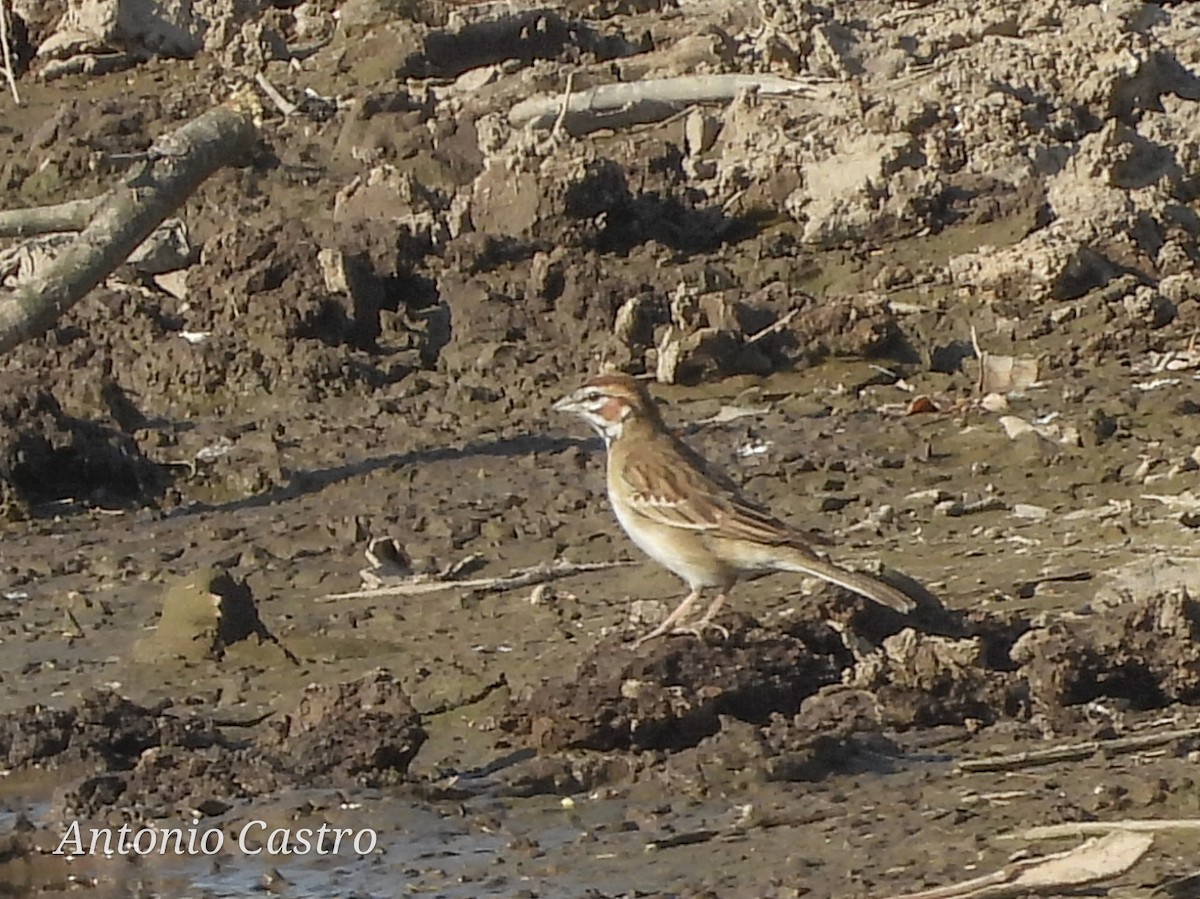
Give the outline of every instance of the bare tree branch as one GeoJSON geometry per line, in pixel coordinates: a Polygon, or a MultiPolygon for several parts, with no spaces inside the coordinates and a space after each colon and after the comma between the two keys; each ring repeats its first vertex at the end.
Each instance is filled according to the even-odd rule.
{"type": "Polygon", "coordinates": [[[108,193],[92,221],[47,269],[43,275],[0,298],[0,354],[46,331],[67,311],[117,267],[215,170],[242,157],[253,145],[261,108],[252,94],[244,91],[158,140],[147,155],[147,160],[131,177],[108,193]]]}
{"type": "Polygon", "coordinates": [[[768,75],[720,74],[644,80],[635,82],[608,84],[569,94],[565,103],[561,95],[533,97],[516,104],[509,112],[509,122],[517,126],[529,123],[535,128],[564,127],[572,134],[581,134],[599,128],[660,120],[676,112],[681,107],[697,103],[732,100],[740,91],[753,90],[764,95],[816,94],[818,84],[768,75]]]}
{"type": "Polygon", "coordinates": [[[108,199],[107,195],[77,200],[46,206],[0,211],[0,237],[25,237],[39,234],[68,231],[81,231],[108,199]]]}

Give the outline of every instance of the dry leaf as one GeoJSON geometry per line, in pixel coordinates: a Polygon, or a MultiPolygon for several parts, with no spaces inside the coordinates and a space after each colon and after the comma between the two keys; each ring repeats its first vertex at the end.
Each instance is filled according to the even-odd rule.
{"type": "Polygon", "coordinates": [[[1021,418],[1016,416],[1001,416],[998,421],[1008,437],[1014,440],[1029,433],[1037,433],[1038,429],[1028,422],[1021,418]]]}
{"type": "Polygon", "coordinates": [[[927,395],[922,394],[913,398],[909,403],[906,409],[905,415],[914,415],[924,413],[931,413],[941,411],[937,404],[927,395]]]}
{"type": "Polygon", "coordinates": [[[1031,433],[1058,444],[1077,447],[1082,445],[1082,439],[1079,430],[1075,427],[1070,425],[1044,424],[1032,424],[1017,416],[1006,415],[1000,417],[998,421],[1008,437],[1014,440],[1031,433]]]}
{"type": "Polygon", "coordinates": [[[987,393],[980,401],[980,406],[986,411],[994,413],[1006,411],[1010,408],[1006,398],[1003,394],[995,393],[987,393]]]}

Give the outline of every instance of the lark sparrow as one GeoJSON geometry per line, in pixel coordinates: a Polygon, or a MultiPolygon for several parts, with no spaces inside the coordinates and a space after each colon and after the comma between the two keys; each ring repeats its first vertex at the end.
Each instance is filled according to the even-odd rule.
{"type": "Polygon", "coordinates": [[[555,410],[577,414],[601,436],[607,446],[607,490],[610,503],[623,529],[641,550],[685,581],[691,591],[658,627],[638,640],[636,645],[671,632],[699,633],[711,624],[740,575],[751,572],[788,571],[803,573],[828,581],[904,614],[916,607],[912,599],[893,587],[865,574],[846,570],[818,555],[797,532],[743,495],[729,479],[710,469],[704,459],[670,431],[645,386],[627,375],[598,376],[553,405],[555,410]],[[679,627],[706,587],[719,591],[695,629],[679,627]]]}

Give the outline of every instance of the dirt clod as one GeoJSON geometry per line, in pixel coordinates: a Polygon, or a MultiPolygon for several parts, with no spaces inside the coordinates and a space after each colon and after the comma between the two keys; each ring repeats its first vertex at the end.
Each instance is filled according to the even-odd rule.
{"type": "Polygon", "coordinates": [[[427,736],[419,717],[401,686],[387,672],[377,672],[352,683],[328,686],[316,686],[307,691],[296,710],[269,724],[267,735],[258,743],[263,749],[292,759],[301,777],[314,777],[377,785],[401,780],[427,736]]]}
{"type": "Polygon", "coordinates": [[[510,728],[529,733],[533,744],[548,751],[570,748],[611,749],[683,749],[719,731],[721,715],[761,723],[773,712],[794,713],[804,698],[836,680],[840,655],[836,637],[817,626],[811,634],[764,631],[755,621],[743,617],[727,642],[712,644],[685,637],[657,641],[635,654],[617,645],[600,645],[568,678],[551,680],[514,706],[510,728]]]}
{"type": "Polygon", "coordinates": [[[26,516],[37,506],[64,500],[107,506],[154,501],[168,481],[164,471],[145,457],[130,436],[111,426],[67,415],[52,392],[33,375],[11,370],[0,374],[0,513],[9,518],[26,516]]]}

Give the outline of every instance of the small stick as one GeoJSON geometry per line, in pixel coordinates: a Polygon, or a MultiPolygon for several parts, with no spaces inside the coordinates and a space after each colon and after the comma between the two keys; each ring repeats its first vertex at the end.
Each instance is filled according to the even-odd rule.
{"type": "Polygon", "coordinates": [[[1099,752],[1125,752],[1158,746],[1191,737],[1200,737],[1200,727],[1190,728],[1107,740],[1091,741],[1011,754],[960,761],[957,767],[960,772],[984,772],[1007,771],[1064,761],[1074,761],[1086,759],[1099,752]]]}
{"type": "Polygon", "coordinates": [[[20,106],[21,102],[12,60],[9,32],[8,5],[7,0],[0,0],[0,48],[2,48],[4,70],[16,105],[20,106]]]}
{"type": "Polygon", "coordinates": [[[751,345],[759,341],[772,334],[782,330],[799,314],[800,309],[792,309],[774,322],[748,338],[743,345],[751,345]]]}
{"type": "Polygon", "coordinates": [[[502,673],[498,678],[484,685],[479,689],[468,695],[457,697],[452,700],[445,700],[429,708],[423,708],[418,713],[423,717],[430,717],[443,714],[475,704],[487,698],[492,692],[508,685],[505,677],[502,673]]]}
{"type": "Polygon", "coordinates": [[[296,112],[298,107],[286,99],[267,79],[261,72],[255,74],[255,81],[262,89],[267,96],[281,112],[285,118],[291,116],[296,112]]]}
{"type": "Polygon", "coordinates": [[[423,595],[448,590],[460,589],[484,591],[505,591],[539,584],[580,573],[610,569],[640,563],[623,561],[592,563],[573,563],[563,560],[516,570],[504,576],[466,580],[425,580],[409,579],[394,585],[319,597],[316,601],[327,602],[341,599],[423,595]]]}
{"type": "Polygon", "coordinates": [[[1055,825],[1035,826],[1018,833],[1001,834],[997,839],[1008,840],[1027,840],[1031,841],[1072,837],[1102,835],[1114,832],[1147,833],[1200,830],[1200,819],[1178,819],[1144,820],[1128,819],[1119,821],[1105,822],[1098,821],[1086,822],[1072,822],[1055,825]]]}
{"type": "Polygon", "coordinates": [[[982,394],[986,375],[986,364],[987,352],[981,348],[976,327],[972,325],[970,331],[973,348],[976,355],[979,361],[979,375],[977,385],[977,392],[982,394]]]}
{"type": "Polygon", "coordinates": [[[575,75],[575,70],[568,73],[562,104],[551,131],[550,140],[555,141],[563,128],[570,104],[570,99],[572,94],[575,75]]]}

